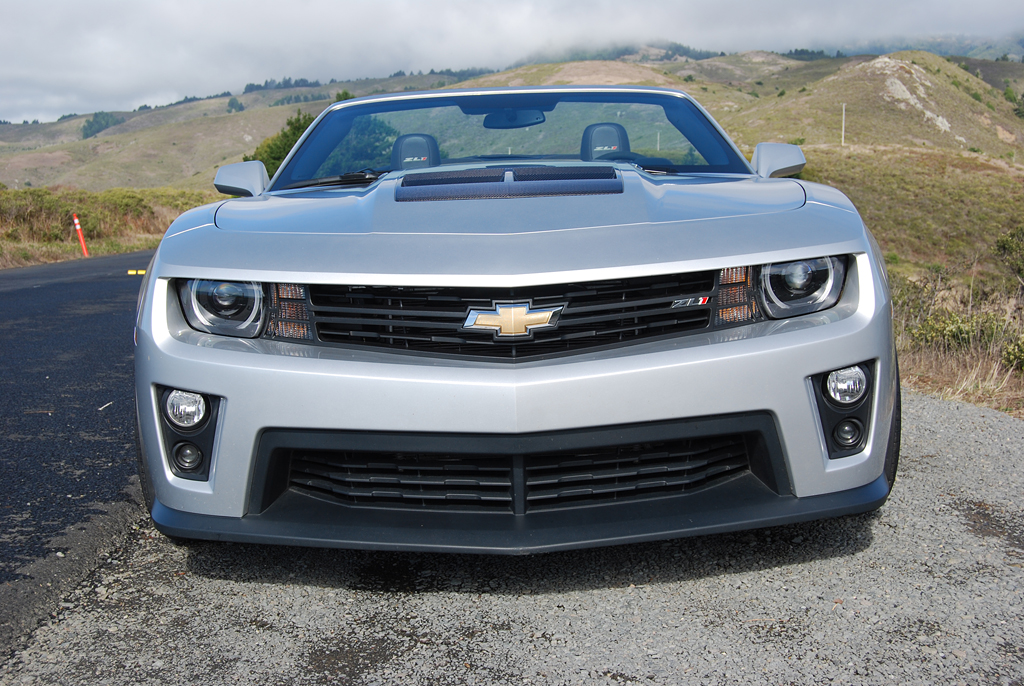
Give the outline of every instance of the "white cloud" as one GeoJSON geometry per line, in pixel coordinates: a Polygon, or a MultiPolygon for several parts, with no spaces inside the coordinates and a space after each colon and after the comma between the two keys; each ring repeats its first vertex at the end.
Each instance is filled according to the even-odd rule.
{"type": "Polygon", "coordinates": [[[1024,26],[1024,4],[1005,0],[884,2],[880,0],[839,3],[799,0],[782,3],[753,0],[726,0],[721,2],[573,0],[501,2],[486,0],[438,2],[394,0],[388,2],[307,0],[284,3],[265,0],[152,0],[141,2],[51,0],[46,3],[8,3],[0,30],[0,118],[53,120],[60,113],[131,109],[141,104],[163,104],[183,97],[241,90],[245,83],[286,76],[325,80],[387,75],[399,69],[408,71],[479,66],[500,69],[535,52],[663,39],[706,49],[728,51],[830,46],[890,37],[958,33],[996,36],[1024,26]]]}

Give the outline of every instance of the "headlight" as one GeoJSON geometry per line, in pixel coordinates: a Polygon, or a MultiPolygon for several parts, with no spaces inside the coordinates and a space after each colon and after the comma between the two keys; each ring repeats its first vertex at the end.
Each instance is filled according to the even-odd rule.
{"type": "Polygon", "coordinates": [[[845,257],[824,257],[784,263],[764,264],[761,273],[761,294],[766,313],[773,319],[786,318],[823,310],[833,306],[839,299],[845,280],[845,257]]]}
{"type": "Polygon", "coordinates": [[[198,331],[228,336],[253,338],[259,335],[264,321],[263,289],[260,283],[205,280],[179,280],[178,285],[179,299],[189,325],[198,331]]]}

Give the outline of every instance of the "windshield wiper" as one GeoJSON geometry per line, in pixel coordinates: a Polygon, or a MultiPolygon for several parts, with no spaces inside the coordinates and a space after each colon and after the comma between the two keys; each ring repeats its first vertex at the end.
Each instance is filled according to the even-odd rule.
{"type": "Polygon", "coordinates": [[[326,186],[345,186],[366,185],[372,183],[391,170],[383,170],[365,169],[354,172],[348,172],[344,174],[317,178],[296,182],[283,187],[282,190],[284,190],[307,187],[326,186]]]}
{"type": "Polygon", "coordinates": [[[646,172],[657,175],[676,174],[680,173],[675,167],[655,164],[643,164],[634,160],[633,165],[646,172]]]}

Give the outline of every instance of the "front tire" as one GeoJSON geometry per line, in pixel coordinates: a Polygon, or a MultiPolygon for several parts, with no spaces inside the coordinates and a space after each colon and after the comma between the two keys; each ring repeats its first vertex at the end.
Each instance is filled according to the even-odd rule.
{"type": "Polygon", "coordinates": [[[896,382],[896,390],[892,420],[890,424],[890,432],[884,467],[884,473],[891,493],[896,477],[901,446],[901,392],[899,382],[899,374],[897,369],[896,382]]]}
{"type": "Polygon", "coordinates": [[[135,438],[137,465],[137,469],[140,481],[144,504],[146,508],[147,514],[151,514],[155,500],[155,494],[149,474],[146,462],[146,459],[141,439],[141,428],[137,413],[136,412],[135,433],[135,438]]]}

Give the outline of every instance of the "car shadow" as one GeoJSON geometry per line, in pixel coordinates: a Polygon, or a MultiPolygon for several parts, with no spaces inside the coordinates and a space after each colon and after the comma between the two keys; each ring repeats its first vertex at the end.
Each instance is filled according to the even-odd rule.
{"type": "Polygon", "coordinates": [[[879,516],[878,512],[756,530],[665,541],[512,557],[484,555],[359,551],[193,541],[188,543],[187,570],[202,577],[240,582],[306,585],[329,588],[394,593],[444,592],[514,595],[568,592],[690,580],[764,570],[853,555],[872,545],[874,524],[879,516]]]}

